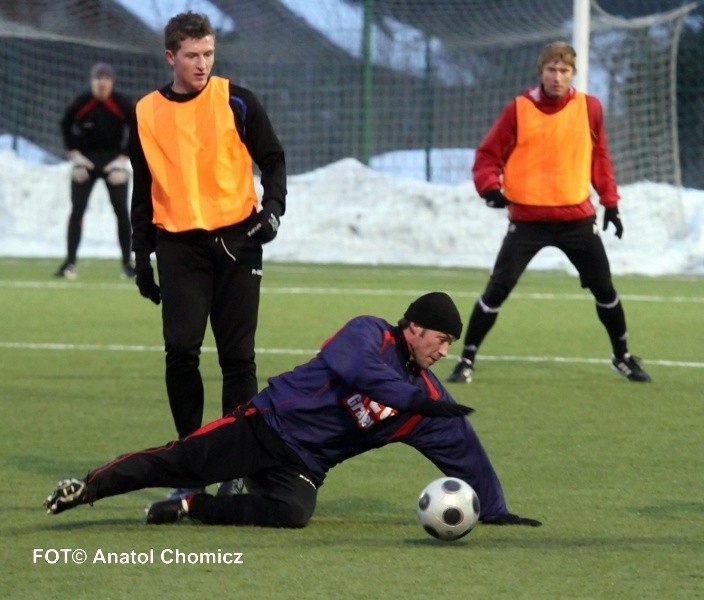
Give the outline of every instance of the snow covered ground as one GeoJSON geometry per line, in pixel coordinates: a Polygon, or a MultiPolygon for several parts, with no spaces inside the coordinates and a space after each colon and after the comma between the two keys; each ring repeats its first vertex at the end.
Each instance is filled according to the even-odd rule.
{"type": "MultiPolygon", "coordinates": [[[[383,173],[386,157],[375,159],[379,170],[370,169],[353,159],[346,159],[304,174],[289,177],[287,207],[277,239],[265,247],[265,260],[320,263],[391,264],[490,268],[506,229],[506,211],[487,209],[468,179],[455,185],[432,184],[415,178],[423,173],[418,156],[405,158],[408,168],[401,170],[407,178],[383,173]]],[[[673,188],[663,184],[642,183],[621,187],[620,209],[626,232],[622,240],[615,239],[612,228],[603,235],[614,272],[653,275],[676,274],[704,274],[704,191],[673,188]]],[[[70,208],[69,191],[70,164],[46,165],[22,161],[12,152],[0,152],[0,256],[61,258],[65,251],[65,229],[70,208]]],[[[79,253],[80,257],[118,257],[115,219],[102,183],[95,187],[84,222],[84,234],[79,253]]],[[[544,249],[531,264],[531,268],[573,271],[563,255],[554,249],[544,249]]],[[[471,163],[465,163],[468,177],[471,163]]]]}

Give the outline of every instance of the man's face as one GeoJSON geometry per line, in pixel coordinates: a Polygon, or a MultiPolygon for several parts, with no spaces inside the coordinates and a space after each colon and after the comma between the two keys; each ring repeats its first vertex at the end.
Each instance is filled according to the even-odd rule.
{"type": "Polygon", "coordinates": [[[178,93],[191,93],[200,91],[205,87],[214,63],[215,49],[215,40],[211,34],[199,39],[189,38],[182,41],[179,49],[174,53],[169,50],[165,52],[166,59],[173,68],[174,75],[173,90],[178,93]]]}
{"type": "Polygon", "coordinates": [[[410,348],[411,357],[418,366],[423,369],[427,369],[442,358],[447,356],[449,347],[456,339],[449,334],[421,327],[413,322],[406,330],[406,338],[410,348]]]}
{"type": "Polygon", "coordinates": [[[561,98],[569,91],[575,73],[574,68],[559,60],[553,60],[543,66],[540,78],[543,88],[548,95],[553,98],[561,98]]]}
{"type": "Polygon", "coordinates": [[[113,88],[113,81],[110,77],[102,76],[97,78],[91,79],[91,90],[94,97],[101,101],[107,100],[111,95],[113,88]]]}

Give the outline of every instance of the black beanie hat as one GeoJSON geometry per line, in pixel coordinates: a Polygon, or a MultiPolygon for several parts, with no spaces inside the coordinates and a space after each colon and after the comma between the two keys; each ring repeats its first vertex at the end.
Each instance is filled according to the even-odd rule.
{"type": "Polygon", "coordinates": [[[422,327],[450,334],[459,340],[463,327],[459,311],[450,296],[443,292],[431,292],[420,297],[410,304],[404,315],[406,319],[417,324],[422,327]]]}

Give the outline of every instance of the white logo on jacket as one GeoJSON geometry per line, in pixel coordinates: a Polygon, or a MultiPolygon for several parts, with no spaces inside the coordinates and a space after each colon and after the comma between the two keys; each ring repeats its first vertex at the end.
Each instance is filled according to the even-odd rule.
{"type": "Polygon", "coordinates": [[[376,423],[389,417],[397,414],[397,410],[379,403],[370,399],[370,398],[357,393],[343,399],[343,403],[348,409],[357,422],[358,426],[362,429],[368,429],[376,423]]]}

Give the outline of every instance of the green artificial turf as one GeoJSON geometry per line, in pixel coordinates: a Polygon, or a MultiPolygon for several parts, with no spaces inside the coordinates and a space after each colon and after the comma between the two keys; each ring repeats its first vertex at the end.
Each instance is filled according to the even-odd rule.
{"type": "MultiPolygon", "coordinates": [[[[0,484],[0,596],[4,598],[455,598],[704,598],[704,280],[696,277],[615,277],[627,313],[631,348],[652,376],[652,384],[633,384],[615,374],[609,366],[610,347],[591,300],[572,275],[528,271],[504,306],[496,326],[481,349],[473,383],[448,387],[458,401],[477,408],[471,418],[501,478],[510,510],[545,522],[542,528],[480,526],[459,542],[440,542],[427,535],[416,520],[415,504],[420,490],[439,473],[424,457],[400,443],[360,456],[334,469],[320,490],[318,508],[308,527],[301,530],[213,527],[184,522],[171,526],[144,526],[144,506],[164,496],[165,489],[144,490],[50,517],[40,506],[59,478],[84,474],[122,452],[161,444],[175,436],[163,382],[163,355],[159,309],[139,296],[133,282],[120,279],[116,261],[81,260],[79,280],[70,282],[52,278],[56,260],[0,258],[0,462],[2,477],[0,484]]],[[[482,270],[269,264],[265,265],[257,349],[259,383],[306,360],[343,322],[358,314],[375,314],[395,322],[413,298],[429,290],[445,290],[455,298],[465,321],[488,276],[482,270]]],[[[202,358],[208,420],[219,416],[219,375],[213,341],[209,333],[202,358]]],[[[434,370],[444,379],[460,350],[459,342],[434,370]]]]}

